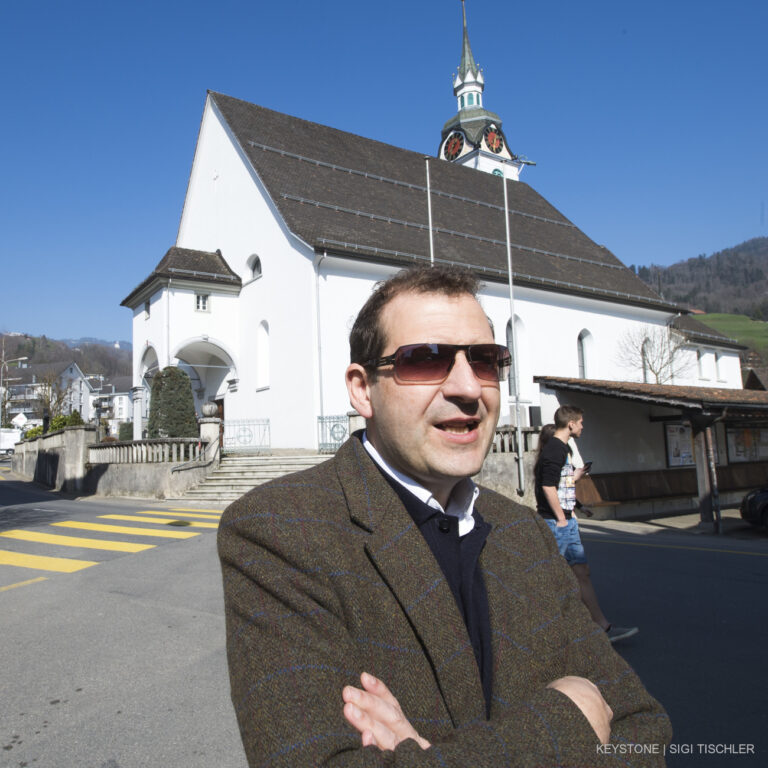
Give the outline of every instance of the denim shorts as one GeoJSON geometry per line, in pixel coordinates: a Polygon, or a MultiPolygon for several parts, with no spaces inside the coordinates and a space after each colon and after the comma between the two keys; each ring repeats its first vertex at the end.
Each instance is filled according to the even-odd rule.
{"type": "Polygon", "coordinates": [[[587,562],[585,551],[581,542],[577,519],[573,517],[568,520],[568,526],[557,527],[555,519],[544,519],[554,534],[560,554],[565,557],[569,565],[582,564],[586,564],[587,562]]]}

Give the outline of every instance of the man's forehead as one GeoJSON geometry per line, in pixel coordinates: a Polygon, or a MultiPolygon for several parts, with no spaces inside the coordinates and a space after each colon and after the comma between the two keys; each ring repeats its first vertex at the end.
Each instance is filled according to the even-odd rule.
{"type": "Polygon", "coordinates": [[[457,312],[463,316],[479,314],[485,314],[476,296],[468,293],[454,294],[447,294],[439,292],[427,292],[405,291],[393,297],[383,308],[381,317],[383,321],[396,322],[401,322],[404,318],[416,325],[423,319],[425,324],[429,322],[428,318],[424,317],[426,311],[443,311],[455,316],[457,312]]]}

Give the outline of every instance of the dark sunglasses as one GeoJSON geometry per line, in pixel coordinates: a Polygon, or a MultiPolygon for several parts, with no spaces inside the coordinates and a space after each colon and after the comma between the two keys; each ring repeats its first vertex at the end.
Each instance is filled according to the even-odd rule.
{"type": "Polygon", "coordinates": [[[506,378],[511,364],[511,356],[507,347],[495,344],[469,344],[465,345],[434,343],[419,343],[401,346],[393,354],[365,362],[365,367],[376,368],[392,364],[394,368],[394,376],[397,383],[440,384],[447,378],[454,365],[457,352],[464,351],[468,362],[477,378],[484,381],[500,382],[506,378]]]}

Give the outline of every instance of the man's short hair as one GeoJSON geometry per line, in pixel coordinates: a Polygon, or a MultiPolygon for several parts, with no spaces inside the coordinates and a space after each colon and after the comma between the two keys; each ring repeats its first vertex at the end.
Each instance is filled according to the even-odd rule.
{"type": "Polygon", "coordinates": [[[455,266],[424,266],[408,267],[386,280],[377,283],[372,293],[358,314],[350,334],[350,362],[363,365],[368,361],[382,356],[386,342],[380,321],[381,314],[385,306],[397,296],[405,292],[441,294],[448,296],[458,296],[466,294],[476,298],[478,290],[478,281],[469,269],[455,266]]]}
{"type": "Polygon", "coordinates": [[[584,413],[583,409],[572,405],[561,405],[556,411],[554,415],[554,420],[555,426],[558,430],[566,428],[570,422],[575,421],[582,417],[584,413]]]}

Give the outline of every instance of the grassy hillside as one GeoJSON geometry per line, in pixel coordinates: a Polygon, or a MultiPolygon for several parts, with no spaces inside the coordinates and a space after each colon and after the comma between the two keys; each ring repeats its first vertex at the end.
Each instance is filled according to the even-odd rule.
{"type": "Polygon", "coordinates": [[[711,313],[703,315],[695,315],[696,319],[713,329],[725,334],[757,352],[764,361],[768,361],[768,322],[751,319],[745,315],[711,313]]]}

